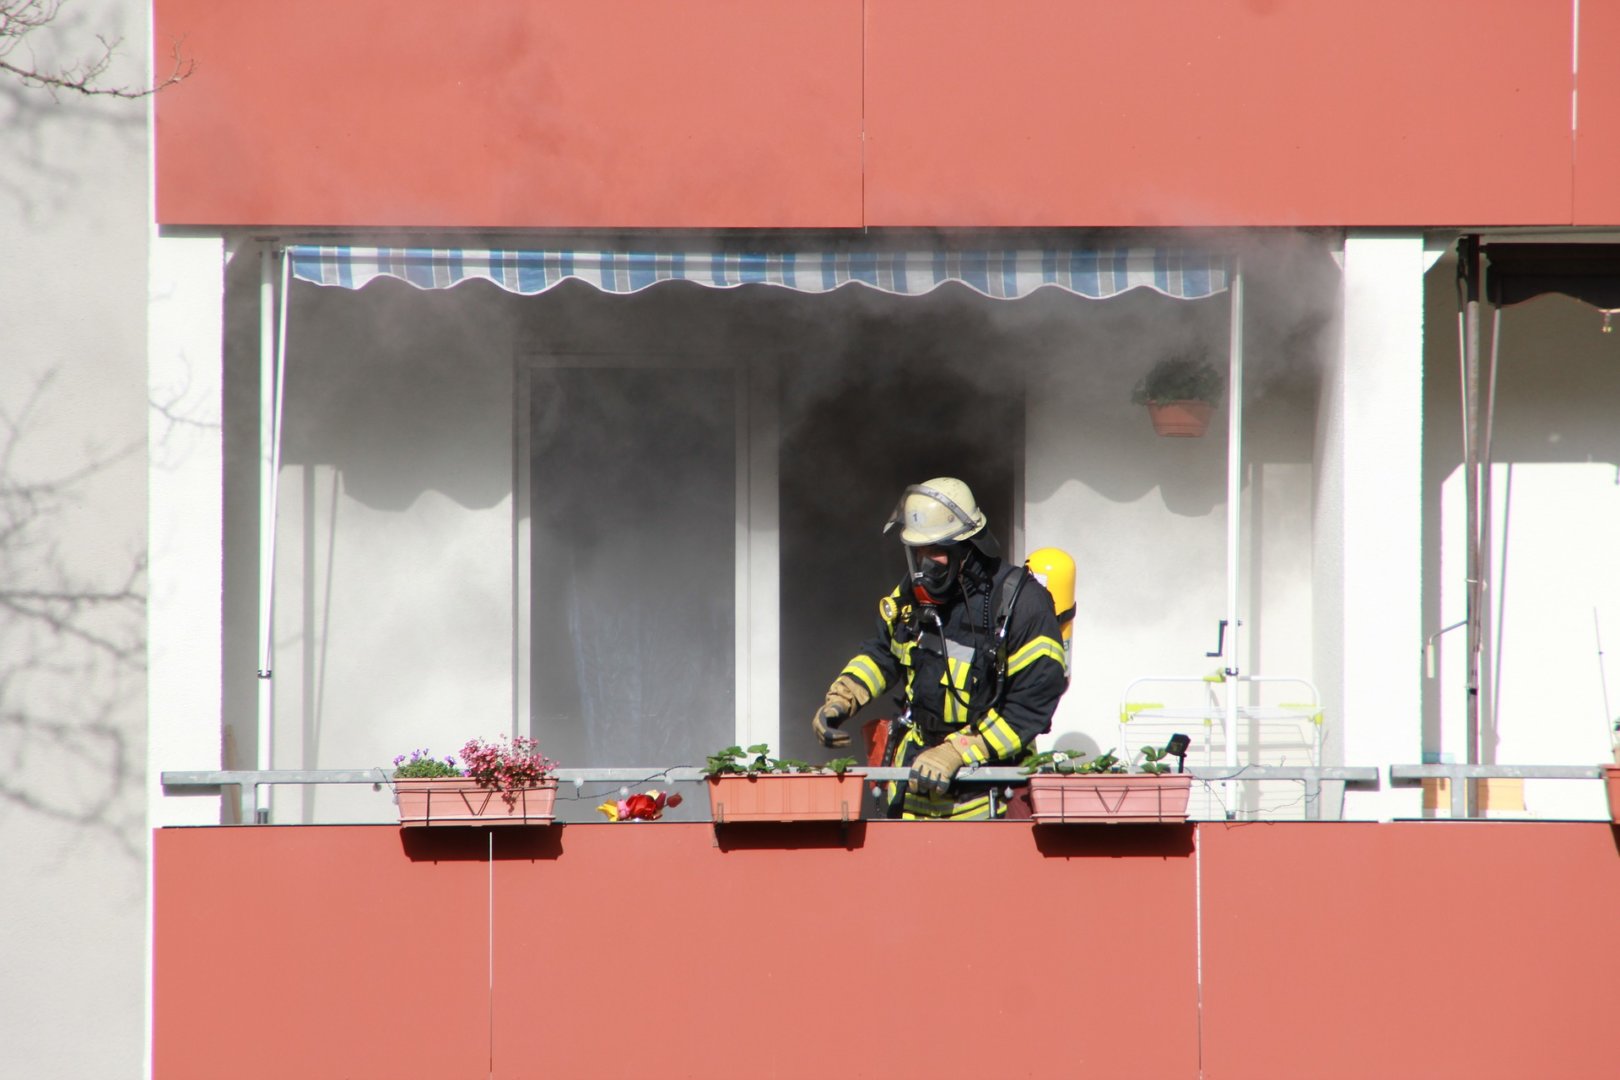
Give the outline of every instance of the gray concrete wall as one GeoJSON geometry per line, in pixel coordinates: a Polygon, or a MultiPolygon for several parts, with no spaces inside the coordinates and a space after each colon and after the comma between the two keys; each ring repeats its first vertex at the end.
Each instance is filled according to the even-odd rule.
{"type": "MultiPolygon", "coordinates": [[[[7,862],[0,883],[6,977],[0,980],[0,1034],[7,1075],[73,1080],[136,1077],[143,1073],[144,896],[147,849],[144,816],[145,315],[148,202],[145,103],[52,95],[0,75],[0,369],[0,845],[7,862]]],[[[95,35],[126,39],[107,78],[111,84],[138,84],[145,78],[146,5],[115,0],[87,0],[65,7],[55,32],[29,41],[40,64],[95,55],[95,35]]]]}

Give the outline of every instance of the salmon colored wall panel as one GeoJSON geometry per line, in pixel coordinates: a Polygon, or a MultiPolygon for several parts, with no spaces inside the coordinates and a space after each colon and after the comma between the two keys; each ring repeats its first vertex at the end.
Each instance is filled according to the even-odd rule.
{"type": "Polygon", "coordinates": [[[293,1076],[423,1078],[486,1076],[489,1062],[488,1011],[487,861],[413,861],[403,853],[398,829],[246,827],[157,830],[155,836],[154,1075],[162,1080],[281,1080],[293,1076]]]}
{"type": "Polygon", "coordinates": [[[338,827],[165,830],[158,833],[157,1029],[159,1077],[230,1076],[484,1076],[673,1076],[745,1080],[869,1076],[1194,1075],[1198,1058],[1192,829],[1118,827],[1035,833],[1027,823],[857,825],[846,849],[835,826],[734,826],[717,847],[709,825],[667,824],[495,830],[492,875],[486,831],[338,827]],[[489,1048],[477,1071],[411,1063],[411,1048],[426,1047],[440,1065],[472,1056],[475,1026],[489,1048]],[[495,942],[492,985],[482,976],[489,934],[495,942]],[[918,1038],[930,1026],[952,1038],[944,1047],[918,1038]]]}
{"type": "Polygon", "coordinates": [[[1169,226],[1494,224],[1568,223],[1571,219],[1569,98],[1572,20],[1569,2],[1525,3],[1521,0],[1362,0],[1356,3],[1312,3],[1277,0],[1035,0],[867,0],[867,222],[872,225],[1102,225],[1169,226]]]}
{"type": "Polygon", "coordinates": [[[384,826],[160,829],[155,836],[155,1076],[172,1077],[661,1076],[795,1080],[836,1076],[1131,1076],[1253,1080],[1390,1076],[1611,1078],[1610,1028],[1620,1000],[1611,969],[1620,951],[1620,834],[1604,823],[1210,823],[1191,828],[1104,826],[1053,828],[1012,823],[877,823],[852,829],[846,847],[835,827],[732,827],[719,840],[706,824],[587,825],[548,829],[401,830],[384,826]]]}
{"type": "Polygon", "coordinates": [[[1403,1076],[1613,1078],[1612,1021],[1620,1000],[1612,966],[1620,953],[1620,858],[1612,828],[1598,824],[1371,823],[1367,824],[1203,826],[1200,831],[1204,917],[1204,1075],[1209,1080],[1403,1076]]]}
{"type": "Polygon", "coordinates": [[[1616,54],[1620,47],[1620,0],[1580,0],[1578,99],[1574,184],[1574,223],[1592,225],[1620,225],[1620,64],[1616,54]]]}
{"type": "Polygon", "coordinates": [[[561,1076],[690,1075],[718,1079],[822,1080],[831,1077],[1195,1076],[1197,1065],[1191,829],[1085,829],[1039,835],[1027,824],[880,823],[865,827],[858,846],[845,850],[832,827],[734,827],[721,842],[754,846],[719,849],[706,826],[629,826],[567,831],[561,859],[496,862],[495,912],[502,946],[496,953],[496,1070],[542,1061],[561,1076]],[[537,968],[553,972],[545,997],[508,994],[503,989],[537,968]]]}
{"type": "Polygon", "coordinates": [[[223,3],[218,0],[155,0],[154,34],[160,56],[178,39],[197,66],[194,76],[156,98],[157,215],[162,224],[457,227],[854,226],[860,224],[860,0],[682,0],[491,0],[455,5],[419,0],[282,0],[273,4],[223,3]]]}

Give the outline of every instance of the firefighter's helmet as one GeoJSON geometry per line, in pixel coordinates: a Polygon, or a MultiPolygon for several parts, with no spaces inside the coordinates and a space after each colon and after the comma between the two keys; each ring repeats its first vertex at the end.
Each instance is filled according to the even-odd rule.
{"type": "Polygon", "coordinates": [[[885,533],[899,526],[914,597],[922,604],[940,604],[956,592],[969,545],[991,560],[999,557],[999,545],[987,526],[987,517],[978,506],[968,485],[957,478],[941,477],[908,487],[885,527],[885,533]],[[938,548],[944,551],[925,558],[918,553],[920,548],[938,548]]]}
{"type": "Polygon", "coordinates": [[[900,539],[906,546],[949,545],[975,536],[986,530],[987,520],[966,483],[956,478],[941,477],[908,487],[885,527],[885,533],[900,526],[900,539]]]}

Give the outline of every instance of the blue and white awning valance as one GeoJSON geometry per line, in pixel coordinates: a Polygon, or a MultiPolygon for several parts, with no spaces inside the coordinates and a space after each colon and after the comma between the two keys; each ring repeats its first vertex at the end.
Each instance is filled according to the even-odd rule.
{"type": "Polygon", "coordinates": [[[827,292],[853,283],[900,295],[919,295],[955,281],[988,297],[1014,299],[1051,286],[1091,299],[1104,299],[1142,287],[1179,299],[1200,299],[1227,289],[1227,265],[1224,256],[1189,250],[1144,247],[1095,249],[784,252],[758,253],[389,248],[338,246],[289,246],[292,276],[319,285],[357,289],[380,277],[394,277],[422,289],[446,289],[466,281],[485,280],[513,293],[538,294],[568,280],[579,280],[611,293],[633,293],[664,281],[686,281],[718,289],[763,283],[805,292],[827,292]]]}

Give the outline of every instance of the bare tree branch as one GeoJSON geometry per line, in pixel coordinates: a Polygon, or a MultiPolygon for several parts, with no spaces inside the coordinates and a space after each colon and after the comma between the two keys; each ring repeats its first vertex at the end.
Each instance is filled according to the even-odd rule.
{"type": "Polygon", "coordinates": [[[40,376],[11,409],[0,405],[0,813],[13,809],[89,828],[87,835],[107,836],[127,855],[140,858],[144,760],[139,740],[139,702],[144,695],[145,552],[89,558],[61,546],[69,516],[91,496],[86,488],[131,452],[131,447],[109,451],[88,445],[74,463],[25,473],[25,443],[48,430],[45,399],[55,381],[55,372],[40,376]]]}
{"type": "Polygon", "coordinates": [[[104,96],[126,99],[143,98],[182,81],[195,71],[195,62],[183,55],[180,42],[175,43],[170,53],[171,67],[165,78],[143,87],[103,86],[99,82],[111,65],[122,40],[98,35],[99,53],[90,59],[55,69],[46,69],[36,63],[30,50],[27,62],[13,61],[13,55],[29,36],[54,22],[58,18],[63,0],[0,0],[0,71],[14,76],[26,87],[44,89],[53,94],[63,90],[87,96],[104,96]]]}

